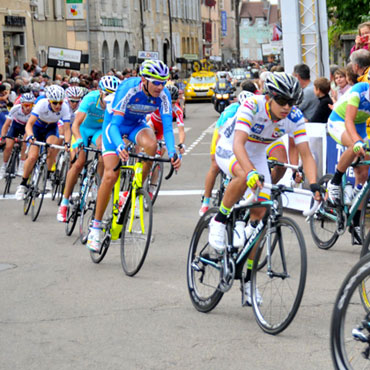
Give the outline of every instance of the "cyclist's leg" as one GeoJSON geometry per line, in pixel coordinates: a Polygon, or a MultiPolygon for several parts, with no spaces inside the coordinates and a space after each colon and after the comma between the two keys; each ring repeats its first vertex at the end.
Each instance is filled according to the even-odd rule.
{"type": "Polygon", "coordinates": [[[9,138],[7,138],[5,148],[3,152],[3,161],[4,165],[6,165],[10,157],[14,144],[14,140],[9,138]]]}
{"type": "MultiPolygon", "coordinates": [[[[270,145],[268,147],[266,151],[267,157],[268,159],[272,160],[276,160],[280,162],[287,163],[288,161],[286,150],[286,149],[282,141],[279,140],[274,142],[270,145]]],[[[275,166],[271,171],[271,175],[272,183],[275,184],[283,177],[286,171],[286,168],[279,166],[275,166]]]]}
{"type": "MultiPolygon", "coordinates": [[[[102,148],[102,130],[100,129],[95,132],[92,138],[92,141],[97,148],[101,150],[102,148]]],[[[104,164],[103,159],[101,156],[99,159],[98,169],[97,167],[97,172],[101,179],[103,176],[104,168],[104,164]]]]}
{"type": "MultiPolygon", "coordinates": [[[[144,148],[145,153],[151,156],[155,155],[157,148],[157,141],[153,131],[149,126],[144,124],[140,126],[140,130],[134,130],[129,136],[131,141],[134,134],[135,136],[134,142],[136,142],[140,147],[144,148]]],[[[143,181],[145,180],[149,172],[153,162],[145,161],[143,164],[143,181]]]]}

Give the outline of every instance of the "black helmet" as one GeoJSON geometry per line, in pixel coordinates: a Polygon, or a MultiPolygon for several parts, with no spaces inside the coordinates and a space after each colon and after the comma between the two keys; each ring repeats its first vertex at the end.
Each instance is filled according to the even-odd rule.
{"type": "Polygon", "coordinates": [[[171,85],[167,86],[167,88],[169,91],[170,92],[172,101],[176,101],[177,100],[179,96],[179,92],[178,88],[174,85],[171,85]]]}
{"type": "Polygon", "coordinates": [[[295,101],[295,104],[299,105],[302,101],[303,97],[303,91],[300,85],[298,80],[292,75],[284,72],[275,72],[269,74],[266,79],[264,86],[266,93],[272,98],[281,97],[285,98],[289,100],[291,99],[295,101]]]}

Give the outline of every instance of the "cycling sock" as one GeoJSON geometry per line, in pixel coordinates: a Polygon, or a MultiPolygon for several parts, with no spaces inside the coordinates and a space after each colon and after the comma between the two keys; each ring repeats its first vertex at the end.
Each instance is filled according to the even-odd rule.
{"type": "Polygon", "coordinates": [[[222,201],[218,212],[215,218],[215,221],[222,222],[220,223],[225,223],[227,218],[230,213],[231,209],[224,206],[223,202],[222,201]]]}
{"type": "Polygon", "coordinates": [[[64,195],[61,203],[61,206],[68,206],[69,204],[69,199],[64,197],[64,195]]]}
{"type": "Polygon", "coordinates": [[[354,216],[353,221],[353,225],[355,226],[359,226],[360,224],[360,222],[361,210],[357,210],[354,216]]]}
{"type": "Polygon", "coordinates": [[[23,177],[21,182],[20,185],[24,186],[28,186],[27,185],[28,178],[25,178],[23,177]]]}
{"type": "Polygon", "coordinates": [[[344,173],[345,172],[341,172],[337,169],[331,181],[332,184],[335,185],[340,185],[341,183],[342,177],[344,173]]]}
{"type": "Polygon", "coordinates": [[[253,260],[251,259],[247,259],[247,272],[245,281],[247,282],[248,281],[251,279],[251,275],[253,266],[253,260]]]}
{"type": "Polygon", "coordinates": [[[47,175],[47,179],[50,179],[50,174],[54,171],[49,171],[48,169],[47,175]]]}
{"type": "Polygon", "coordinates": [[[206,197],[204,197],[203,200],[202,204],[205,205],[209,205],[210,203],[210,198],[206,197]]]}
{"type": "Polygon", "coordinates": [[[96,220],[94,219],[92,223],[92,227],[96,229],[101,229],[102,227],[102,221],[98,220],[96,220]]]}

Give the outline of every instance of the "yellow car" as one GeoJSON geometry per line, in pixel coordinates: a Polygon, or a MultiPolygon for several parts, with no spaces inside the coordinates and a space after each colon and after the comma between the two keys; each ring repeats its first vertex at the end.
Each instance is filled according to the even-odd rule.
{"type": "Polygon", "coordinates": [[[185,91],[185,101],[204,100],[211,100],[214,94],[213,88],[215,87],[216,80],[216,76],[214,72],[204,71],[199,71],[201,72],[196,72],[192,74],[188,82],[186,82],[185,91]]]}

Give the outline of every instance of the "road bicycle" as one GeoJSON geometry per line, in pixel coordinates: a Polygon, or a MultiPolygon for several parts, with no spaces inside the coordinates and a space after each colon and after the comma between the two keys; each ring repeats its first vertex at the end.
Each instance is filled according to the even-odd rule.
{"type": "Polygon", "coordinates": [[[52,200],[57,199],[58,206],[61,203],[63,196],[66,179],[69,168],[70,159],[70,155],[69,151],[63,150],[58,153],[56,160],[55,169],[52,175],[51,179],[52,185],[52,200]]]}
{"type": "MultiPolygon", "coordinates": [[[[352,201],[351,205],[346,205],[344,200],[345,188],[347,181],[346,175],[344,173],[342,180],[341,196],[338,203],[334,205],[328,200],[324,200],[321,206],[314,215],[310,219],[310,228],[313,239],[316,245],[321,249],[329,249],[335,244],[339,236],[343,235],[348,227],[352,236],[352,244],[354,244],[354,234],[353,219],[361,204],[364,204],[361,210],[360,223],[359,223],[361,230],[360,234],[363,243],[366,235],[366,230],[369,230],[370,213],[370,209],[368,205],[370,197],[370,175],[360,191],[352,201]]],[[[318,181],[319,185],[326,189],[328,183],[332,178],[333,174],[326,174],[318,181]]],[[[362,165],[370,165],[370,160],[361,160],[350,165],[354,167],[362,165]]]]}
{"type": "MultiPolygon", "coordinates": [[[[115,169],[120,171],[120,175],[113,189],[110,201],[102,220],[102,223],[104,235],[100,252],[98,253],[90,251],[91,260],[95,263],[100,263],[104,258],[112,241],[118,241],[120,238],[120,246],[121,264],[124,271],[128,276],[134,276],[141,268],[145,260],[152,237],[152,224],[153,226],[152,205],[149,195],[143,187],[142,171],[143,167],[143,161],[151,161],[170,162],[170,159],[158,158],[141,153],[137,154],[130,152],[129,156],[138,160],[132,165],[119,163],[115,169]],[[122,185],[120,176],[123,172],[127,174],[127,170],[131,172],[133,176],[126,176],[126,181],[128,181],[128,186],[122,185]],[[121,188],[128,188],[127,197],[123,200],[121,188]],[[144,210],[144,202],[147,202],[147,211],[144,210]]],[[[164,178],[169,179],[175,171],[171,165],[170,173],[164,178]]]]}
{"type": "MultiPolygon", "coordinates": [[[[282,216],[278,204],[278,198],[285,192],[292,192],[312,196],[311,192],[307,190],[291,188],[281,185],[264,184],[264,186],[271,189],[271,200],[252,202],[254,197],[241,201],[234,206],[226,223],[226,246],[224,254],[219,254],[209,245],[208,238],[210,221],[219,210],[211,207],[198,221],[191,240],[188,256],[187,267],[187,277],[188,289],[192,303],[199,312],[208,312],[215,308],[220,301],[224,293],[230,290],[235,280],[240,280],[242,296],[242,306],[246,305],[244,286],[246,282],[246,261],[251,251],[257,246],[251,277],[252,305],[257,322],[261,329],[267,333],[275,335],[286,329],[296,315],[303,295],[306,279],[307,263],[306,248],[304,238],[300,229],[294,220],[282,216]],[[235,223],[240,220],[248,221],[250,208],[261,207],[266,208],[266,214],[242,248],[233,247],[233,242],[235,223]],[[262,305],[256,298],[256,289],[258,289],[262,298],[262,305]]],[[[314,207],[303,215],[310,216],[320,204],[315,203],[314,207]]]]}
{"type": "Polygon", "coordinates": [[[31,145],[36,145],[40,147],[40,151],[39,156],[36,162],[31,175],[28,180],[27,185],[27,190],[25,194],[24,201],[24,214],[27,215],[32,204],[32,208],[31,215],[32,221],[36,221],[38,217],[43,203],[44,197],[46,193],[46,185],[48,174],[47,159],[49,148],[64,150],[64,146],[56,145],[38,141],[34,141],[31,145]]]}
{"type": "Polygon", "coordinates": [[[22,137],[12,138],[14,137],[12,137],[7,136],[3,138],[7,138],[15,141],[14,142],[14,143],[10,157],[7,163],[4,180],[5,180],[5,185],[3,193],[3,197],[5,198],[6,194],[8,194],[10,191],[12,180],[16,178],[17,174],[16,173],[17,170],[19,165],[19,159],[23,142],[22,137]]]}
{"type": "MultiPolygon", "coordinates": [[[[331,353],[333,362],[336,369],[365,369],[370,368],[370,305],[369,301],[370,293],[370,254],[368,253],[358,261],[345,278],[340,288],[336,298],[331,318],[330,337],[331,353]]],[[[369,233],[367,239],[370,238],[369,233]]]]}
{"type": "MultiPolygon", "coordinates": [[[[69,206],[67,210],[67,214],[65,226],[65,231],[67,236],[70,236],[73,232],[79,217],[80,217],[80,224],[79,231],[81,244],[85,244],[87,241],[87,237],[90,223],[92,220],[92,216],[96,201],[97,190],[100,185],[100,177],[97,172],[99,158],[101,154],[101,150],[93,148],[87,146],[82,149],[86,152],[86,159],[82,173],[83,173],[81,180],[80,189],[77,196],[72,195],[69,206]],[[94,153],[94,158],[90,160],[88,158],[88,153],[90,152],[94,153]]],[[[77,159],[77,153],[72,161],[72,165],[77,159]]]]}

